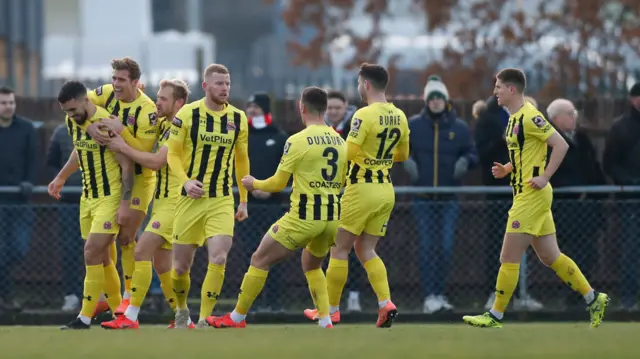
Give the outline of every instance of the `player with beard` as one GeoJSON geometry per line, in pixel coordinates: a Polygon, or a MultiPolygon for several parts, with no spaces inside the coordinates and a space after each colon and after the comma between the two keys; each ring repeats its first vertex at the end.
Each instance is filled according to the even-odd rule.
{"type": "MultiPolygon", "coordinates": [[[[171,277],[172,258],[171,253],[171,240],[175,207],[180,188],[177,178],[169,168],[167,162],[168,149],[166,143],[169,137],[172,120],[188,99],[189,92],[187,84],[180,80],[162,80],[160,84],[156,104],[158,115],[161,119],[159,123],[160,131],[155,153],[140,151],[128,145],[121,136],[117,135],[109,140],[109,148],[124,155],[145,167],[156,171],[156,189],[153,210],[150,221],[138,242],[135,253],[135,269],[132,280],[132,294],[130,303],[124,314],[111,321],[101,323],[104,329],[135,329],[139,327],[138,316],[142,304],[152,281],[152,262],[161,283],[161,288],[170,307],[175,311],[176,306],[171,277]]],[[[189,326],[195,328],[194,324],[190,322],[189,326]]]]}
{"type": "MultiPolygon", "coordinates": [[[[186,303],[190,285],[190,270],[196,249],[206,243],[208,254],[208,270],[202,286],[200,316],[197,327],[207,327],[206,318],[211,314],[219,296],[223,283],[227,256],[232,244],[234,229],[234,199],[232,190],[234,166],[238,184],[249,172],[248,141],[248,123],[245,112],[227,103],[230,89],[230,73],[224,65],[212,64],[205,69],[202,87],[206,96],[183,107],[174,118],[168,145],[168,164],[182,189],[176,204],[173,234],[173,261],[172,280],[177,303],[175,322],[176,328],[186,328],[190,315],[186,303]]],[[[247,218],[247,189],[238,185],[240,198],[235,220],[242,221],[247,218]]]]}
{"type": "MultiPolygon", "coordinates": [[[[356,254],[366,271],[371,285],[378,298],[379,312],[376,327],[390,327],[397,313],[396,306],[392,303],[385,265],[375,251],[379,239],[386,234],[387,224],[395,203],[395,194],[390,175],[390,170],[394,162],[401,162],[407,160],[409,153],[409,133],[408,122],[404,112],[387,102],[385,92],[390,78],[387,71],[383,66],[364,63],[360,68],[358,79],[358,90],[362,99],[368,105],[355,112],[351,122],[351,127],[347,140],[347,157],[351,164],[344,193],[341,199],[342,209],[335,245],[332,249],[327,274],[331,319],[334,324],[340,322],[339,303],[348,275],[348,256],[354,246],[356,254]]],[[[308,309],[303,312],[308,319],[319,320],[318,309],[308,309]]]]}
{"type": "Polygon", "coordinates": [[[84,250],[84,259],[86,267],[82,307],[79,317],[60,329],[88,329],[101,293],[104,289],[105,295],[113,300],[109,301],[113,308],[119,304],[120,288],[120,280],[114,264],[110,257],[109,248],[113,243],[114,236],[119,230],[118,219],[123,178],[133,170],[129,160],[110,151],[103,145],[99,144],[82,129],[88,124],[96,123],[109,114],[104,109],[96,106],[89,101],[86,88],[81,82],[71,81],[64,84],[60,90],[58,100],[62,109],[66,114],[66,123],[69,134],[73,140],[74,149],[67,163],[48,187],[49,195],[56,199],[60,199],[60,192],[68,177],[78,169],[82,171],[82,195],[80,203],[80,225],[82,237],[86,240],[84,250]]]}
{"type": "MultiPolygon", "coordinates": [[[[112,59],[112,83],[101,86],[89,93],[89,99],[95,104],[108,110],[112,116],[86,128],[87,133],[100,144],[106,145],[110,139],[101,131],[106,129],[121,134],[127,144],[139,151],[151,153],[158,137],[158,124],[155,103],[139,88],[140,84],[141,71],[139,65],[130,58],[112,59]]],[[[145,216],[154,194],[156,177],[154,171],[135,162],[134,169],[133,187],[129,190],[124,188],[122,195],[122,212],[119,217],[121,228],[117,238],[122,250],[122,266],[125,286],[125,290],[122,302],[116,311],[116,315],[124,314],[131,298],[131,280],[135,267],[135,252],[136,236],[145,216]]]]}

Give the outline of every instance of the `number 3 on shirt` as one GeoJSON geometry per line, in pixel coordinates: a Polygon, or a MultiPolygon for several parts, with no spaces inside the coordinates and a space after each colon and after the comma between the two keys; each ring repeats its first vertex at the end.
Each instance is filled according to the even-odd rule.
{"type": "Polygon", "coordinates": [[[401,134],[400,130],[397,128],[388,129],[390,128],[386,128],[375,137],[380,138],[380,143],[376,157],[378,159],[386,159],[388,160],[393,158],[392,151],[397,144],[400,138],[401,134]],[[391,141],[390,145],[385,149],[387,139],[391,141]]]}
{"type": "Polygon", "coordinates": [[[338,158],[338,152],[335,148],[331,147],[326,147],[322,155],[323,157],[327,158],[327,164],[330,168],[321,168],[321,175],[325,181],[330,182],[334,180],[337,175],[338,168],[337,164],[338,158]]]}

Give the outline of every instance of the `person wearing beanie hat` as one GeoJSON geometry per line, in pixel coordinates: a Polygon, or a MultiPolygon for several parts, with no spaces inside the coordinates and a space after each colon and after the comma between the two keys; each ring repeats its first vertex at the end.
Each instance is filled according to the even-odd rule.
{"type": "MultiPolygon", "coordinates": [[[[450,97],[448,89],[438,76],[430,76],[424,88],[423,98],[426,106],[420,113],[412,116],[409,121],[411,150],[411,158],[404,162],[404,168],[409,174],[413,183],[417,186],[435,187],[440,186],[459,186],[463,177],[469,169],[479,162],[474,142],[466,122],[458,118],[449,101],[450,97]]],[[[452,306],[444,295],[445,282],[450,268],[455,230],[459,209],[459,205],[454,195],[417,195],[414,200],[412,209],[418,230],[420,279],[424,296],[423,312],[430,314],[445,310],[453,310],[452,306]]]]}
{"type": "MultiPolygon", "coordinates": [[[[613,182],[617,185],[636,186],[640,185],[640,81],[629,88],[629,105],[626,112],[614,120],[613,124],[606,139],[602,162],[605,173],[612,178],[613,182]]],[[[638,306],[637,301],[640,284],[640,278],[637,274],[638,268],[637,254],[640,247],[640,233],[637,229],[640,216],[640,205],[637,201],[640,197],[638,193],[629,192],[625,193],[616,193],[615,197],[625,208],[620,217],[619,227],[622,231],[622,254],[620,260],[620,266],[625,269],[621,272],[619,295],[622,309],[636,310],[638,306]]]]}
{"type": "MultiPolygon", "coordinates": [[[[287,137],[274,123],[271,111],[271,98],[267,93],[259,92],[249,97],[245,111],[249,126],[249,142],[248,146],[251,174],[259,178],[268,178],[274,173],[278,166],[287,137]]],[[[282,194],[259,191],[252,191],[248,198],[251,205],[252,218],[259,218],[258,222],[247,221],[238,223],[236,229],[236,240],[244,244],[250,254],[260,242],[255,240],[263,236],[263,227],[259,224],[274,223],[282,214],[280,203],[283,199],[282,194]]],[[[278,296],[282,279],[282,269],[276,265],[270,273],[270,282],[256,303],[256,311],[261,312],[279,311],[282,307],[278,296]]]]}

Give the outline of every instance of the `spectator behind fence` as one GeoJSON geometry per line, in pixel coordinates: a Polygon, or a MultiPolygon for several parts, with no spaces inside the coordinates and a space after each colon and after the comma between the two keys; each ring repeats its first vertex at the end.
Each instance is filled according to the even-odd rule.
{"type": "MultiPolygon", "coordinates": [[[[629,95],[630,106],[626,112],[615,120],[607,138],[603,158],[603,164],[604,170],[613,180],[616,185],[640,185],[640,83],[636,83],[630,90],[629,95]]],[[[634,200],[625,203],[623,211],[620,216],[620,227],[624,230],[621,234],[622,242],[619,246],[622,250],[622,257],[620,263],[622,273],[620,293],[622,308],[630,310],[638,310],[637,302],[640,280],[638,257],[640,257],[640,205],[637,201],[640,197],[639,193],[628,193],[620,197],[634,200]]]]}
{"type": "MultiPolygon", "coordinates": [[[[471,167],[476,165],[478,160],[474,142],[472,138],[467,124],[458,118],[449,101],[448,89],[437,76],[432,76],[426,84],[423,96],[426,106],[419,114],[412,116],[409,121],[411,156],[405,166],[415,185],[432,187],[443,186],[459,186],[463,177],[471,167]]],[[[459,212],[459,204],[455,195],[417,195],[414,200],[413,210],[418,236],[418,257],[424,300],[423,311],[430,314],[443,310],[453,310],[452,306],[444,295],[453,249],[456,224],[459,212]]]]}
{"type": "MultiPolygon", "coordinates": [[[[603,197],[592,194],[568,193],[556,193],[554,195],[554,210],[559,216],[556,226],[557,235],[562,241],[565,252],[578,264],[585,276],[591,278],[593,274],[593,269],[597,259],[596,246],[598,237],[603,226],[603,213],[600,203],[593,200],[603,197]]],[[[553,188],[560,188],[566,186],[583,186],[604,185],[606,181],[598,160],[596,151],[587,133],[581,128],[576,126],[577,112],[572,102],[565,99],[556,99],[547,107],[547,116],[557,130],[569,145],[569,149],[562,163],[550,181],[553,188]]],[[[582,297],[571,292],[567,297],[566,304],[571,307],[582,308],[582,297]]]]}
{"type": "MultiPolygon", "coordinates": [[[[325,116],[325,122],[338,132],[343,139],[347,140],[351,125],[351,120],[358,107],[349,104],[346,96],[342,92],[336,91],[328,91],[328,103],[327,112],[325,116]]],[[[349,273],[345,287],[349,292],[347,303],[347,311],[354,312],[360,312],[362,309],[359,296],[360,292],[363,288],[363,280],[364,273],[360,262],[357,258],[355,251],[351,251],[349,261],[349,273]]]]}
{"type": "Polygon", "coordinates": [[[20,311],[21,307],[14,296],[14,285],[11,273],[13,268],[24,258],[28,251],[34,217],[32,210],[27,203],[37,177],[38,160],[37,155],[38,151],[36,139],[36,132],[32,123],[15,115],[16,109],[15,95],[12,89],[0,86],[0,186],[19,186],[19,193],[0,194],[0,256],[0,310],[15,311],[20,311]]]}
{"type": "Polygon", "coordinates": [[[338,132],[342,138],[346,140],[346,139],[350,130],[351,119],[358,107],[349,104],[346,96],[342,92],[336,91],[328,91],[328,105],[327,112],[325,116],[325,122],[338,132]]]}
{"type": "MultiPolygon", "coordinates": [[[[58,230],[60,241],[60,247],[62,271],[62,279],[65,296],[63,300],[62,310],[68,312],[74,312],[80,309],[80,299],[83,293],[82,282],[84,263],[82,257],[84,243],[81,236],[78,219],[80,215],[79,210],[80,192],[76,193],[65,193],[61,198],[61,204],[57,207],[58,221],[58,230]]],[[[48,180],[53,180],[66,163],[74,149],[72,139],[69,135],[65,124],[61,124],[54,130],[47,153],[46,165],[48,180]]],[[[82,186],[81,172],[77,171],[65,181],[70,186],[82,186]]]]}
{"type": "MultiPolygon", "coordinates": [[[[249,98],[246,109],[249,126],[249,154],[251,173],[257,178],[268,178],[276,171],[282,154],[282,150],[286,141],[287,136],[278,129],[273,121],[271,110],[271,99],[267,93],[257,93],[249,98]]],[[[248,254],[254,252],[266,229],[283,214],[282,194],[259,191],[252,191],[249,196],[251,216],[249,220],[237,224],[237,232],[236,236],[243,245],[243,251],[248,254]]],[[[270,279],[262,295],[256,304],[256,311],[264,312],[271,311],[281,311],[283,307],[279,296],[282,283],[282,267],[275,266],[270,272],[270,279]]]]}

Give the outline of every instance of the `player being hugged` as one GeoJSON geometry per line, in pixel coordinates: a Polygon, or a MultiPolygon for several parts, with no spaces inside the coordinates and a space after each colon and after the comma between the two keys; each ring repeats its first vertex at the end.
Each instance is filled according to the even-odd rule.
{"type": "Polygon", "coordinates": [[[303,91],[299,106],[302,118],[307,127],[287,140],[279,166],[275,174],[267,180],[257,180],[251,176],[247,176],[242,179],[242,185],[249,191],[257,190],[276,193],[283,190],[293,175],[293,183],[290,210],[271,227],[252,256],[250,266],[241,285],[238,301],[234,311],[221,317],[207,317],[208,324],[217,328],[242,328],[246,326],[245,318],[251,306],[264,287],[270,267],[291,255],[295,251],[302,248],[302,265],[314,303],[318,307],[319,326],[326,328],[333,328],[329,313],[329,301],[326,279],[321,266],[333,243],[337,230],[341,210],[339,194],[343,185],[347,167],[346,144],[337,132],[325,124],[324,117],[327,108],[328,98],[326,91],[316,87],[308,87],[303,91]]]}
{"type": "MultiPolygon", "coordinates": [[[[180,191],[178,180],[167,164],[167,156],[168,150],[166,143],[169,138],[172,121],[178,111],[187,103],[189,92],[187,84],[180,80],[162,80],[157,95],[156,107],[160,118],[159,131],[155,154],[138,150],[127,144],[121,136],[117,135],[109,140],[108,145],[109,149],[122,154],[139,164],[156,172],[156,184],[152,215],[146,228],[139,240],[135,250],[135,267],[131,284],[132,294],[130,302],[123,315],[119,316],[114,320],[102,323],[101,326],[106,329],[134,329],[139,327],[138,316],[142,304],[152,281],[152,262],[161,283],[161,288],[170,307],[175,311],[176,305],[171,276],[172,258],[171,252],[172,231],[175,207],[180,191]]],[[[190,327],[196,328],[193,323],[189,323],[190,327]]]]}
{"type": "MultiPolygon", "coordinates": [[[[372,287],[378,299],[379,309],[377,327],[390,327],[397,313],[396,306],[392,303],[385,265],[375,251],[379,238],[386,234],[387,224],[395,203],[395,194],[390,175],[390,170],[394,162],[403,162],[409,157],[409,133],[408,122],[404,112],[387,102],[385,93],[389,78],[387,70],[383,66],[364,63],[360,68],[358,79],[358,92],[367,106],[360,109],[353,115],[350,131],[347,140],[347,158],[351,163],[345,190],[341,200],[343,210],[335,243],[335,247],[331,248],[331,257],[327,271],[327,278],[332,322],[336,323],[340,321],[339,305],[342,292],[348,276],[348,259],[350,251],[355,247],[356,253],[367,273],[372,287]]],[[[319,320],[318,309],[305,309],[304,314],[309,320],[319,320]]]]}
{"type": "MultiPolygon", "coordinates": [[[[232,190],[234,163],[237,183],[249,172],[248,141],[248,123],[245,112],[227,103],[230,89],[230,73],[224,65],[212,64],[205,69],[202,87],[205,93],[204,98],[184,106],[173,120],[168,145],[168,161],[169,167],[178,180],[181,190],[176,206],[173,233],[173,261],[172,280],[177,303],[175,328],[186,328],[189,320],[187,301],[190,285],[190,270],[196,248],[206,243],[208,254],[208,267],[201,291],[200,317],[197,327],[207,327],[205,318],[211,314],[219,296],[223,283],[228,252],[231,248],[234,228],[234,199],[232,190]]],[[[242,221],[247,218],[247,190],[239,185],[240,202],[235,215],[235,220],[242,221]]]]}
{"type": "MultiPolygon", "coordinates": [[[[128,145],[139,151],[151,153],[158,137],[158,121],[155,103],[142,91],[140,82],[141,70],[137,62],[130,58],[112,59],[112,83],[103,85],[90,92],[89,99],[95,104],[108,110],[111,115],[97,123],[89,125],[86,129],[87,133],[99,143],[105,145],[109,142],[109,137],[102,130],[106,129],[121,135],[128,145]]],[[[135,162],[134,167],[134,184],[131,191],[122,191],[122,203],[127,209],[120,218],[121,228],[117,238],[122,250],[122,265],[125,288],[123,301],[114,314],[122,315],[128,306],[131,295],[131,281],[135,267],[135,252],[136,238],[138,231],[141,226],[153,197],[156,177],[153,170],[135,162]]]]}
{"type": "Polygon", "coordinates": [[[590,316],[591,327],[597,327],[601,324],[609,299],[608,294],[595,292],[574,261],[561,252],[558,246],[555,226],[551,210],[553,194],[549,181],[560,165],[568,149],[568,145],[563,138],[535,107],[524,99],[526,80],[524,73],[518,69],[504,69],[497,74],[494,92],[500,105],[506,106],[511,114],[505,134],[510,160],[507,164],[494,163],[492,171],[495,178],[501,178],[511,174],[511,185],[513,193],[513,203],[509,213],[500,259],[501,264],[498,275],[495,292],[495,301],[490,311],[480,315],[463,317],[464,322],[473,326],[498,328],[502,327],[503,314],[516,287],[519,276],[520,263],[522,256],[529,246],[532,246],[541,262],[552,269],[560,279],[584,297],[590,316]],[[553,149],[547,165],[547,145],[553,149]]]}
{"type": "Polygon", "coordinates": [[[87,134],[83,128],[109,115],[105,109],[98,107],[88,100],[87,90],[81,82],[70,81],[65,83],[59,91],[58,102],[66,115],[65,119],[69,134],[73,140],[74,149],[68,161],[48,187],[49,195],[56,199],[60,199],[60,192],[69,176],[80,168],[82,175],[82,196],[80,202],[80,226],[82,238],[85,239],[84,258],[86,269],[82,307],[79,317],[60,329],[88,329],[95,312],[100,296],[103,290],[111,307],[114,311],[121,301],[120,290],[120,279],[109,249],[115,250],[114,237],[119,231],[118,217],[121,207],[120,199],[122,190],[131,190],[133,169],[129,160],[122,156],[118,156],[87,134]]]}

